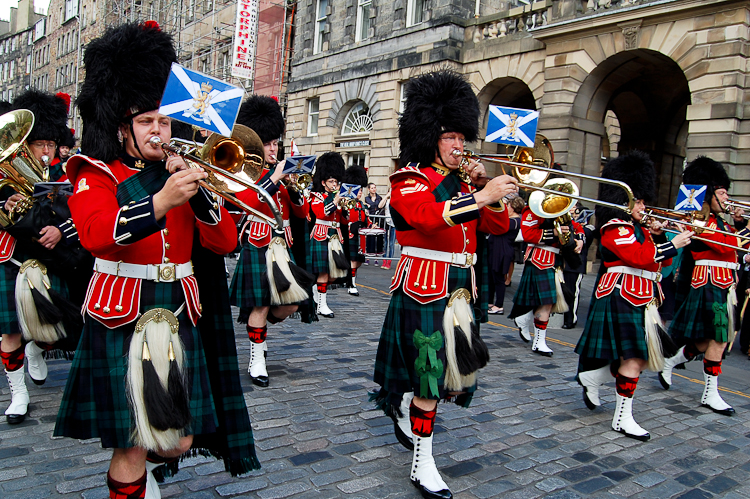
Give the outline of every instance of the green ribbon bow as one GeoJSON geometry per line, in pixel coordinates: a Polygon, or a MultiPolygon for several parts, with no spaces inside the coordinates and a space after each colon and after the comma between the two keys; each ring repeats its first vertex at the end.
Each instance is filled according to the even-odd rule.
{"type": "Polygon", "coordinates": [[[420,330],[416,330],[413,336],[414,347],[418,350],[418,355],[414,365],[416,371],[420,379],[420,397],[427,398],[430,396],[439,397],[438,381],[442,375],[444,370],[443,362],[437,358],[437,350],[443,349],[444,341],[441,331],[435,331],[431,336],[425,336],[420,330]]]}

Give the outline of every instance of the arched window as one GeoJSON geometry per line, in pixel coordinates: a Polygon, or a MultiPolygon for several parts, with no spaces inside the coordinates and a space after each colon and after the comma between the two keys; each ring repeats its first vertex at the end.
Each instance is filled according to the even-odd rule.
{"type": "Polygon", "coordinates": [[[342,135],[346,135],[370,132],[373,127],[373,122],[369,112],[368,106],[363,102],[360,102],[354,105],[345,118],[342,129],[342,135]]]}

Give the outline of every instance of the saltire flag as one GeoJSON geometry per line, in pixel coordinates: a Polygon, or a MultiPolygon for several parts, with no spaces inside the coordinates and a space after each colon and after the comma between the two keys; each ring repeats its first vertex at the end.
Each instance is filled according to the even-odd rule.
{"type": "Polygon", "coordinates": [[[291,156],[285,159],[285,165],[283,169],[283,174],[297,174],[299,175],[312,173],[316,157],[315,155],[305,156],[296,155],[298,156],[291,156]]]}
{"type": "Polygon", "coordinates": [[[362,187],[358,184],[354,184],[342,183],[340,189],[339,196],[343,198],[349,198],[356,199],[362,187]]]}
{"type": "Polygon", "coordinates": [[[293,138],[291,141],[291,151],[290,155],[293,156],[299,156],[300,154],[300,152],[297,145],[295,140],[293,138]]]}
{"type": "Polygon", "coordinates": [[[244,89],[232,85],[202,73],[185,68],[173,62],[158,113],[169,116],[174,119],[215,132],[227,137],[231,137],[233,129],[244,93],[244,89]]]}
{"type": "Polygon", "coordinates": [[[707,185],[689,185],[681,184],[678,192],[675,210],[684,211],[699,211],[702,209],[705,196],[707,189],[707,185]]]}
{"type": "Polygon", "coordinates": [[[503,144],[525,147],[533,147],[538,123],[539,112],[531,110],[492,105],[490,104],[487,130],[486,141],[503,144]]]}

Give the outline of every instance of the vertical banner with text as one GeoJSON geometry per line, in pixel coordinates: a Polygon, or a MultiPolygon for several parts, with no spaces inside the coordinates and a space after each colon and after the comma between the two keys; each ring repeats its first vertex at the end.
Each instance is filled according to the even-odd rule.
{"type": "Polygon", "coordinates": [[[231,75],[237,77],[252,79],[255,62],[255,54],[258,32],[257,33],[258,25],[259,0],[238,0],[236,23],[233,52],[231,75]]]}

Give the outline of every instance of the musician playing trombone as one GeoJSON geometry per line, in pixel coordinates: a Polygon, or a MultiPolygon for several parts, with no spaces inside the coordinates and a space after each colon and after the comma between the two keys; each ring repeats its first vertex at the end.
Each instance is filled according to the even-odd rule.
{"type": "MultiPolygon", "coordinates": [[[[554,219],[540,217],[529,208],[525,207],[521,217],[521,231],[524,241],[528,244],[523,273],[516,293],[513,299],[513,307],[509,318],[514,319],[519,327],[519,333],[522,340],[527,343],[531,340],[530,330],[533,323],[534,333],[532,352],[548,357],[552,356],[553,352],[546,342],[547,327],[551,313],[566,313],[569,309],[563,293],[562,251],[568,251],[580,255],[585,241],[584,228],[575,221],[562,225],[556,224],[554,219]]],[[[580,257],[576,257],[580,265],[580,257]]]]}
{"type": "MultiPolygon", "coordinates": [[[[705,385],[700,404],[719,414],[732,415],[735,411],[718,393],[718,377],[721,372],[722,357],[726,344],[732,341],[734,334],[734,309],[737,302],[735,291],[736,280],[735,271],[739,268],[736,251],[740,245],[740,239],[732,235],[716,232],[709,229],[731,230],[719,215],[725,212],[725,203],[728,199],[730,180],[723,166],[711,158],[701,156],[692,161],[683,172],[684,184],[707,185],[705,201],[710,207],[710,215],[700,236],[701,241],[693,241],[683,258],[678,279],[676,300],[680,305],[670,326],[670,334],[681,347],[677,354],[665,360],[664,368],[659,374],[659,380],[665,390],[672,386],[672,372],[676,366],[692,360],[699,354],[704,353],[703,366],[705,385]]],[[[744,227],[743,210],[736,210],[733,215],[735,227],[744,227]]]]}
{"type": "MultiPolygon", "coordinates": [[[[657,309],[663,298],[660,285],[662,265],[668,265],[678,249],[689,244],[692,231],[684,231],[668,242],[659,221],[649,228],[642,226],[644,202],[654,198],[656,177],[654,165],[646,153],[635,151],[608,161],[602,172],[601,177],[625,182],[632,191],[635,202],[632,213],[600,205],[596,206],[596,221],[601,243],[602,266],[584,330],[575,350],[580,356],[577,380],[583,387],[583,400],[591,411],[600,405],[599,388],[614,376],[616,380],[616,406],[611,428],[631,438],[643,441],[650,439],[650,434],[636,423],[632,415],[633,396],[642,370],[648,366],[651,370],[658,370],[664,363],[658,328],[663,327],[657,309]]],[[[599,200],[625,204],[628,198],[622,188],[610,184],[600,183],[599,200]]]]}
{"type": "Polygon", "coordinates": [[[504,196],[517,191],[517,180],[505,174],[488,181],[483,164],[473,161],[461,162],[465,142],[474,142],[478,136],[479,103],[471,87],[460,75],[448,70],[440,70],[411,79],[406,88],[405,109],[399,120],[400,160],[402,167],[390,176],[392,188],[391,211],[402,253],[391,287],[392,296],[381,333],[375,365],[374,381],[382,387],[372,398],[393,419],[396,436],[400,443],[413,452],[410,480],[425,498],[450,499],[452,494],[436,467],[432,454],[434,425],[439,401],[446,399],[468,408],[476,387],[476,372],[488,362],[488,351],[479,334],[479,317],[474,316],[478,296],[474,269],[479,231],[501,235],[509,229],[508,215],[501,200],[504,196]]]}
{"type": "Polygon", "coordinates": [[[161,31],[155,22],[131,23],[108,29],[100,38],[90,41],[84,59],[87,74],[77,101],[83,122],[82,153],[68,160],[68,173],[76,191],[69,202],[82,244],[97,257],[84,308],[84,329],[67,382],[53,434],[81,439],[100,438],[102,447],[114,449],[106,481],[111,498],[161,497],[152,470],[165,463],[168,467],[166,474],[178,472],[178,457],[187,451],[209,453],[223,459],[226,469],[235,475],[259,468],[242,395],[229,401],[213,392],[209,369],[220,369],[239,386],[237,364],[227,360],[220,365],[208,363],[204,343],[196,324],[203,311],[191,261],[193,235],[198,232],[202,246],[221,255],[234,250],[238,234],[229,213],[200,182],[208,177],[201,168],[187,168],[181,156],[166,157],[161,145],[171,140],[171,120],[157,111],[172,63],[177,59],[171,36],[161,31]],[[219,420],[214,404],[242,404],[232,415],[244,418],[246,431],[237,433],[238,421],[219,420]],[[239,450],[230,455],[226,448],[239,450]]]}

